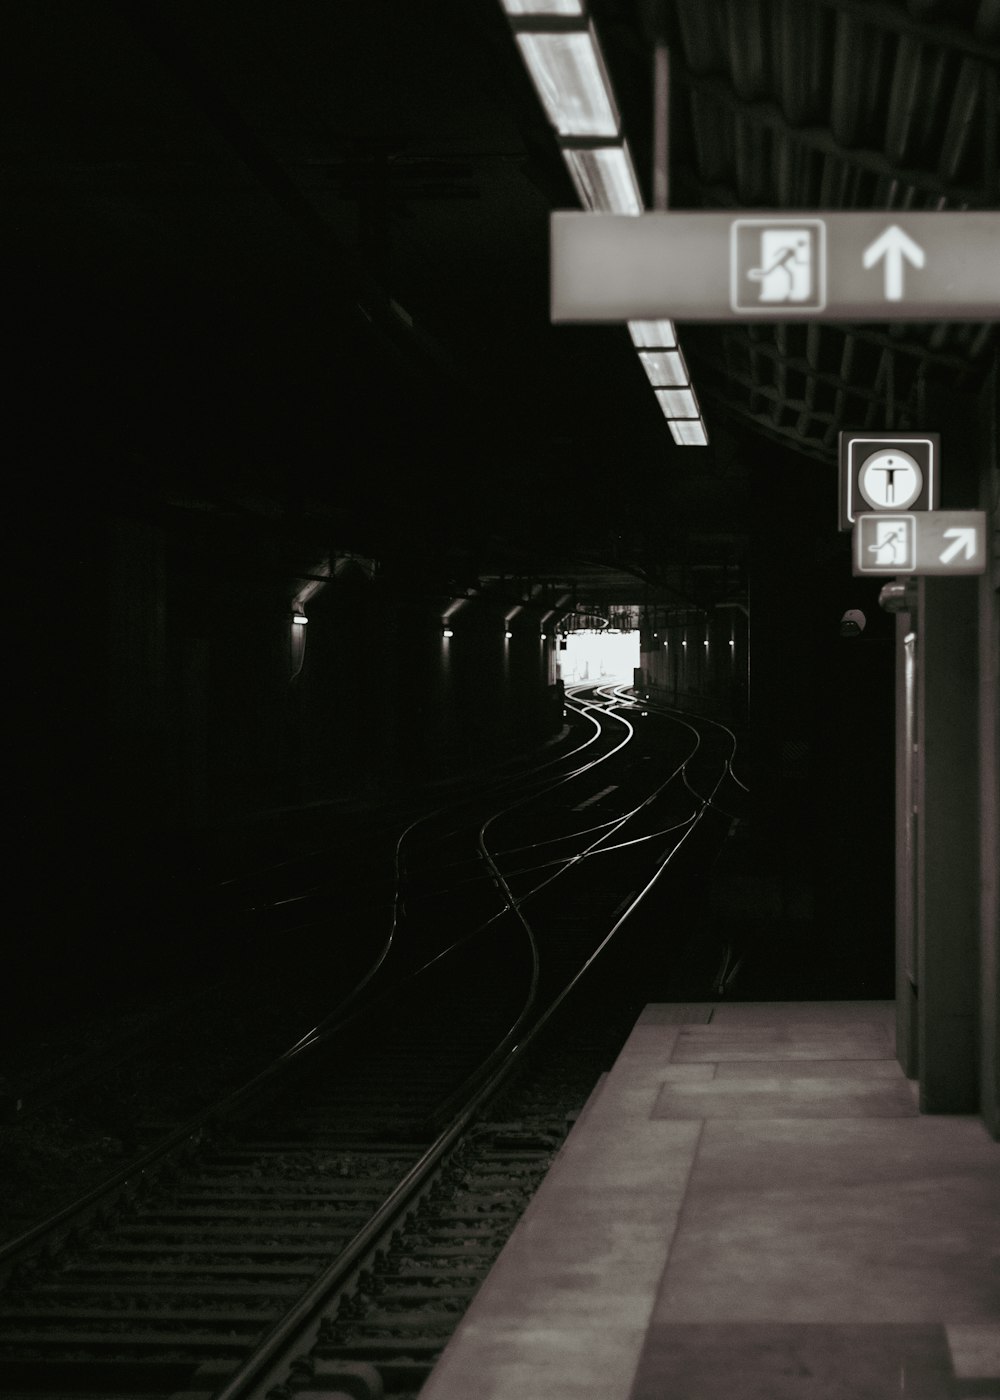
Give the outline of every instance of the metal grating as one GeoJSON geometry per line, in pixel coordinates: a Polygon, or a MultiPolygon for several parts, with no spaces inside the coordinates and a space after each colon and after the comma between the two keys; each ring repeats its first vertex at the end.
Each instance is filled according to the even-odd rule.
{"type": "MultiPolygon", "coordinates": [[[[863,0],[674,0],[677,31],[673,69],[678,94],[673,153],[676,202],[687,207],[723,208],[932,210],[995,207],[1000,203],[1000,0],[909,0],[909,4],[863,0]]],[[[927,380],[958,388],[979,383],[996,344],[995,328],[985,323],[870,325],[741,324],[721,330],[685,327],[685,338],[705,405],[824,461],[835,458],[838,429],[858,426],[919,427],[927,380]]]]}

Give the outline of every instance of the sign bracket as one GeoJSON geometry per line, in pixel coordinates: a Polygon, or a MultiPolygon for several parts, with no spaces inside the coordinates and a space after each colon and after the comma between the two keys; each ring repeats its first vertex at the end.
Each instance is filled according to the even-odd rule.
{"type": "Polygon", "coordinates": [[[668,140],[670,86],[669,49],[663,38],[658,38],[654,47],[653,176],[653,203],[655,211],[664,212],[668,209],[669,177],[668,140]]]}

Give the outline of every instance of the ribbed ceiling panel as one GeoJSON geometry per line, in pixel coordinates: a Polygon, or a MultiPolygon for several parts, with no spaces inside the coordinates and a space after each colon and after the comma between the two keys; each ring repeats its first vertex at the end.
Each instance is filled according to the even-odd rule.
{"type": "MultiPolygon", "coordinates": [[[[679,41],[673,69],[686,139],[674,150],[676,203],[685,207],[924,210],[1000,207],[1000,174],[997,169],[1000,56],[1000,0],[713,0],[673,0],[679,41]]],[[[834,457],[840,427],[919,427],[928,379],[956,386],[978,383],[996,338],[990,324],[847,326],[794,324],[686,329],[704,403],[824,460],[834,457]]]]}

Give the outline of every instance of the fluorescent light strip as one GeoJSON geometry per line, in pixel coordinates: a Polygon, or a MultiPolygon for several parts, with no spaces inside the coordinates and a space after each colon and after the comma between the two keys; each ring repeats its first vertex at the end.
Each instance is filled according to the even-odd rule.
{"type": "Polygon", "coordinates": [[[563,155],[584,209],[621,214],[638,215],[642,213],[643,205],[638,183],[627,145],[602,147],[588,150],[576,149],[563,149],[563,155]]]}
{"type": "Polygon", "coordinates": [[[650,321],[629,321],[628,325],[633,344],[638,348],[676,348],[677,344],[675,329],[672,322],[668,320],[654,320],[650,321]]]}
{"type": "Polygon", "coordinates": [[[680,350],[658,350],[656,351],[639,351],[639,357],[651,384],[655,387],[689,386],[689,374],[680,350]]]}
{"type": "Polygon", "coordinates": [[[516,33],[515,37],[547,115],[561,137],[603,137],[616,138],[619,134],[619,122],[606,73],[592,27],[584,30],[550,33],[516,33]]]}
{"type": "Polygon", "coordinates": [[[690,388],[675,388],[673,389],[656,389],[655,394],[665,416],[669,418],[678,418],[695,419],[699,417],[699,410],[694,394],[690,388]]]}
{"type": "MultiPolygon", "coordinates": [[[[507,15],[521,21],[515,27],[515,39],[544,108],[559,137],[594,142],[609,138],[611,144],[561,149],[582,206],[595,212],[637,215],[643,212],[643,201],[628,147],[621,135],[620,121],[613,93],[594,30],[587,17],[582,0],[500,0],[507,15]],[[526,16],[558,21],[532,33],[523,23],[526,16]],[[579,18],[581,28],[570,22],[579,18]]],[[[629,332],[670,427],[674,442],[680,445],[707,445],[707,432],[689,383],[690,377],[670,319],[629,321],[629,332]]]]}
{"type": "Polygon", "coordinates": [[[578,0],[500,0],[508,14],[583,14],[583,7],[578,0]]]}
{"type": "Polygon", "coordinates": [[[583,9],[580,0],[502,0],[503,6],[507,14],[511,16],[535,15],[544,16],[583,16],[583,9]]]}
{"type": "Polygon", "coordinates": [[[692,445],[703,446],[707,445],[707,433],[704,423],[700,418],[690,420],[668,420],[668,424],[675,443],[679,445],[692,445]]]}

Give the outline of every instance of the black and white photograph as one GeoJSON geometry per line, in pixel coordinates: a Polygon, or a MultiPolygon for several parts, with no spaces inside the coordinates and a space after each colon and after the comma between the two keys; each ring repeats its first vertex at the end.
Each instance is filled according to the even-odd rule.
{"type": "Polygon", "coordinates": [[[1000,1400],[1000,0],[21,0],[1,18],[0,155],[8,565],[9,820],[0,1065],[0,1400],[1000,1400]]]}

